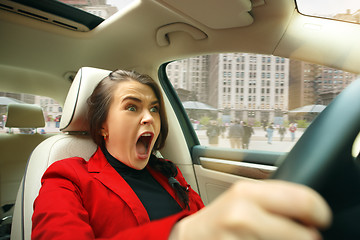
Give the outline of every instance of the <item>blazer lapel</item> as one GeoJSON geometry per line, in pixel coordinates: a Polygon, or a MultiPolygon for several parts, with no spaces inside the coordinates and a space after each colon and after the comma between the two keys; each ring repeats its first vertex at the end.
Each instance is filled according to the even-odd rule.
{"type": "Polygon", "coordinates": [[[122,177],[116,171],[107,161],[105,157],[100,148],[98,148],[95,154],[90,158],[89,162],[88,169],[90,173],[94,173],[94,177],[97,179],[122,199],[132,210],[139,224],[143,224],[151,221],[150,220],[147,212],[143,205],[135,193],[132,189],[122,177]]]}

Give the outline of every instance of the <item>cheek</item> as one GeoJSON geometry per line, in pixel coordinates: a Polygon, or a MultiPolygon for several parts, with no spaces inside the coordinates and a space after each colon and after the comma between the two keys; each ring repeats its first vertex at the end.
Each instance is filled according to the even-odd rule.
{"type": "Polygon", "coordinates": [[[129,119],[123,118],[122,119],[115,122],[112,125],[109,129],[115,136],[117,136],[125,138],[127,137],[136,130],[136,124],[134,120],[133,119],[129,119]]]}
{"type": "Polygon", "coordinates": [[[159,116],[158,119],[155,120],[155,122],[154,126],[157,136],[157,138],[159,134],[161,129],[161,121],[159,116]]]}
{"type": "Polygon", "coordinates": [[[119,141],[123,139],[127,139],[128,140],[131,135],[136,129],[136,121],[133,119],[127,117],[126,114],[118,114],[114,115],[109,115],[109,116],[106,122],[106,125],[110,139],[116,140],[115,139],[119,141]]]}

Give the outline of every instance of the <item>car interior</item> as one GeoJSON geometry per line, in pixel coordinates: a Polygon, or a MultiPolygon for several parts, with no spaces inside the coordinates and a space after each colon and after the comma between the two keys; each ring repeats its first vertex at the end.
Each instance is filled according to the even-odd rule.
{"type": "MultiPolygon", "coordinates": [[[[332,226],[323,232],[324,239],[360,239],[360,232],[357,222],[360,215],[360,180],[359,163],[360,141],[360,80],[353,80],[339,95],[336,91],[336,98],[299,134],[296,142],[288,141],[288,145],[266,144],[264,131],[252,138],[249,149],[230,148],[228,140],[223,138],[224,145],[218,146],[203,143],[207,141],[205,130],[195,128],[188,110],[183,106],[181,96],[170,73],[169,66],[175,62],[200,56],[222,56],[226,54],[240,53],[284,59],[290,64],[294,61],[302,61],[349,73],[356,79],[360,72],[360,21],[352,22],[304,13],[302,9],[318,6],[324,9],[333,6],[323,1],[314,2],[302,0],[230,0],[226,1],[204,0],[141,0],[123,1],[123,6],[106,19],[74,7],[70,1],[0,0],[0,92],[23,93],[49,97],[59,103],[63,110],[58,132],[40,134],[40,129],[46,125],[43,108],[35,104],[9,104],[6,108],[6,122],[0,135],[0,188],[1,218],[0,239],[31,239],[33,203],[41,186],[40,179],[47,167],[54,162],[72,156],[80,156],[87,160],[97,148],[87,133],[86,113],[87,109],[86,100],[98,82],[111,71],[118,69],[135,70],[149,75],[158,82],[163,92],[169,123],[169,133],[166,144],[159,154],[175,163],[180,169],[186,180],[200,195],[205,205],[210,203],[237,181],[257,181],[270,178],[289,181],[307,185],[319,192],[328,202],[335,214],[332,226]],[[32,134],[22,134],[14,129],[31,129],[32,134]],[[255,146],[263,137],[266,146],[262,149],[255,146]]],[[[285,102],[304,94],[304,87],[291,86],[292,77],[289,73],[285,102]]],[[[208,96],[214,88],[221,95],[221,85],[208,84],[208,96]]],[[[109,7],[112,1],[94,1],[99,5],[109,7]]],[[[220,106],[213,106],[219,110],[215,118],[226,114],[220,106]]],[[[356,4],[354,16],[359,19],[360,4],[356,4]]],[[[285,104],[283,111],[290,116],[290,106],[285,104]]],[[[320,74],[316,71],[315,82],[321,80],[320,74]]],[[[210,72],[219,66],[209,66],[210,72]]],[[[248,107],[238,110],[250,112],[248,107]]],[[[247,114],[243,121],[250,121],[247,114]]],[[[184,70],[181,75],[188,75],[184,70]]],[[[276,108],[269,107],[269,112],[276,108]]],[[[346,8],[338,11],[346,12],[346,8]]]]}
{"type": "MultiPolygon", "coordinates": [[[[13,202],[16,197],[20,182],[23,177],[28,158],[29,158],[34,148],[45,139],[53,135],[53,134],[11,134],[0,135],[2,157],[1,166],[1,175],[2,179],[1,184],[1,189],[4,194],[0,195],[4,204],[2,204],[2,223],[4,227],[4,230],[9,228],[12,219],[13,207],[13,202]]],[[[40,106],[27,104],[9,104],[7,108],[7,119],[5,127],[12,128],[35,129],[43,127],[45,123],[42,109],[40,106]]]]}

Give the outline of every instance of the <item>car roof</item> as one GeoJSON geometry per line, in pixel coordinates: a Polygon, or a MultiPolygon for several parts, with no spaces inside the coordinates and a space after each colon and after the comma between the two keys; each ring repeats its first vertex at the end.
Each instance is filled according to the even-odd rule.
{"type": "MultiPolygon", "coordinates": [[[[134,1],[125,8],[118,12],[89,31],[77,31],[2,9],[0,11],[1,44],[0,71],[3,91],[19,91],[35,93],[46,93],[58,101],[63,102],[72,79],[77,70],[84,66],[89,66],[113,70],[118,68],[133,69],[155,76],[160,65],[166,62],[196,55],[224,52],[244,52],[275,55],[329,66],[351,72],[359,73],[360,49],[356,40],[360,37],[359,25],[302,15],[297,11],[295,2],[286,0],[248,1],[250,0],[230,1],[226,5],[218,1],[199,1],[195,8],[191,1],[184,1],[180,4],[171,0],[155,0],[153,1],[134,1]],[[11,84],[14,80],[19,84],[15,87],[11,84]],[[335,27],[343,32],[334,31],[335,27]],[[220,11],[219,7],[226,8],[220,11]]],[[[11,1],[0,0],[6,3],[11,1]]]]}

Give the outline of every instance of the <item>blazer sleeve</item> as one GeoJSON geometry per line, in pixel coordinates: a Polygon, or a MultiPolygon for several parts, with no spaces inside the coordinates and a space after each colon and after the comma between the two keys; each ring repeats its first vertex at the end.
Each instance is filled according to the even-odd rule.
{"type": "Polygon", "coordinates": [[[78,186],[79,181],[84,181],[78,177],[75,170],[60,164],[53,164],[45,173],[42,179],[42,185],[39,195],[34,203],[34,211],[32,219],[33,224],[32,229],[32,239],[40,240],[65,239],[69,240],[74,239],[78,240],[99,239],[151,239],[164,240],[168,238],[174,224],[183,218],[191,214],[196,211],[182,211],[179,213],[162,219],[143,224],[139,226],[133,226],[121,231],[110,237],[104,238],[97,238],[94,234],[92,227],[89,221],[89,215],[87,211],[83,206],[81,195],[81,190],[78,186]]]}

